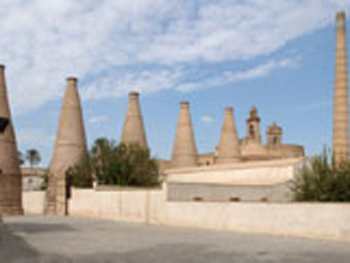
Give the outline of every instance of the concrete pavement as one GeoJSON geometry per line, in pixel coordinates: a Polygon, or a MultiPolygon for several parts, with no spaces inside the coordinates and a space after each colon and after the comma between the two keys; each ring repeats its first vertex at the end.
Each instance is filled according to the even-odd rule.
{"type": "Polygon", "coordinates": [[[6,217],[3,241],[0,247],[0,263],[23,262],[92,262],[165,263],[195,262],[202,263],[210,262],[214,263],[237,262],[241,263],[262,262],[304,263],[308,262],[327,263],[331,262],[344,263],[350,262],[350,244],[302,239],[281,238],[263,236],[189,229],[171,227],[149,226],[141,224],[123,223],[99,220],[71,218],[47,217],[25,217],[6,217]]]}

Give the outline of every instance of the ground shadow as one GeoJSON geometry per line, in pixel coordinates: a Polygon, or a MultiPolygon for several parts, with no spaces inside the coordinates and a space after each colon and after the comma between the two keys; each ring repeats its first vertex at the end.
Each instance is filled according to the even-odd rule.
{"type": "Polygon", "coordinates": [[[3,234],[2,238],[0,242],[0,263],[25,262],[34,260],[38,258],[39,256],[38,252],[31,248],[25,240],[19,236],[15,235],[9,228],[5,223],[3,230],[3,234]]]}
{"type": "Polygon", "coordinates": [[[225,251],[217,251],[208,245],[202,244],[186,244],[172,243],[170,244],[161,244],[151,248],[136,250],[124,253],[96,253],[92,255],[72,258],[66,258],[61,255],[52,255],[50,259],[46,258],[45,262],[53,262],[49,260],[60,259],[61,262],[108,263],[194,263],[275,263],[279,262],[288,263],[305,263],[326,262],[349,263],[348,255],[342,255],[334,253],[322,253],[322,250],[318,253],[298,253],[300,254],[286,252],[281,254],[276,254],[272,252],[260,251],[253,252],[243,251],[235,251],[234,248],[231,252],[225,251]]]}
{"type": "Polygon", "coordinates": [[[45,224],[43,223],[23,222],[11,222],[9,223],[5,223],[5,227],[10,231],[15,234],[17,232],[32,234],[38,233],[49,232],[57,232],[70,231],[74,231],[75,229],[74,228],[67,225],[54,223],[45,224]]]}
{"type": "MultiPolygon", "coordinates": [[[[27,251],[29,257],[23,258],[11,258],[3,262],[10,263],[14,262],[39,263],[49,262],[78,263],[167,263],[179,263],[183,262],[190,263],[230,263],[234,262],[245,263],[271,263],[275,262],[293,263],[297,262],[302,263],[327,262],[348,263],[348,257],[344,255],[324,253],[310,254],[302,253],[299,254],[291,253],[276,254],[272,252],[258,251],[254,253],[245,251],[217,251],[210,246],[205,244],[188,244],[170,243],[168,244],[163,244],[152,247],[124,252],[91,253],[90,255],[68,257],[65,255],[55,254],[39,255],[35,252],[27,251]]],[[[26,247],[20,247],[20,249],[29,249],[26,247]]]]}
{"type": "MultiPolygon", "coordinates": [[[[18,222],[14,221],[6,222],[6,219],[3,228],[2,238],[0,242],[0,263],[9,263],[16,262],[14,263],[31,262],[36,262],[41,263],[40,258],[42,258],[39,252],[32,248],[21,236],[23,234],[33,234],[51,232],[74,231],[74,228],[67,225],[54,223],[42,224],[44,223],[24,222],[18,222]]],[[[56,261],[53,257],[51,260],[46,262],[62,262],[60,261],[56,261]]]]}
{"type": "Polygon", "coordinates": [[[303,248],[301,244],[297,246],[295,244],[298,240],[291,242],[277,238],[271,240],[264,237],[239,235],[224,235],[230,239],[223,238],[223,234],[213,232],[204,235],[200,235],[195,231],[178,228],[146,227],[138,225],[120,225],[113,223],[113,227],[109,225],[105,227],[106,222],[98,223],[92,220],[87,224],[79,219],[80,224],[75,225],[71,221],[67,221],[63,218],[57,218],[56,221],[44,220],[40,223],[31,218],[24,222],[15,219],[5,222],[4,237],[0,247],[0,263],[44,263],[48,262],[71,263],[98,263],[102,262],[109,263],[183,263],[230,263],[234,262],[243,263],[270,263],[274,262],[293,263],[335,262],[340,263],[348,263],[350,254],[346,245],[341,249],[323,249],[329,247],[324,245],[303,248]],[[46,234],[47,242],[53,243],[49,247],[61,246],[63,241],[69,243],[62,249],[52,249],[46,250],[44,246],[39,247],[40,242],[36,243],[37,250],[32,247],[35,243],[30,246],[30,238],[26,240],[26,235],[35,235],[36,241],[41,240],[40,232],[46,234]],[[56,234],[61,231],[73,233],[71,235],[64,233],[65,239],[55,239],[56,234]],[[91,235],[84,232],[89,233],[88,228],[95,228],[91,235]],[[276,246],[277,242],[282,242],[282,246],[276,246]],[[111,231],[115,231],[111,236],[107,237],[111,231]],[[87,242],[80,242],[88,240],[88,249],[86,249],[87,242]],[[140,244],[140,242],[149,242],[149,244],[140,244]],[[95,237],[101,235],[99,239],[95,237]],[[245,245],[240,246],[241,242],[245,245]]]}

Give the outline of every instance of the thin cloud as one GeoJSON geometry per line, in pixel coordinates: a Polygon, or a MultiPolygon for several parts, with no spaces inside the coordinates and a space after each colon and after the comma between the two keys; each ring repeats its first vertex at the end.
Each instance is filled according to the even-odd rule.
{"type": "Polygon", "coordinates": [[[279,68],[296,68],[299,62],[299,58],[294,59],[290,58],[286,58],[278,61],[273,60],[261,65],[257,66],[256,68],[250,69],[246,71],[235,73],[230,72],[226,73],[226,76],[228,80],[232,82],[242,80],[247,80],[259,78],[264,77],[268,75],[273,71],[279,68]]]}
{"type": "Polygon", "coordinates": [[[290,115],[302,114],[306,114],[310,113],[324,109],[330,109],[332,106],[332,102],[330,101],[314,101],[314,102],[304,105],[298,107],[290,110],[286,113],[290,115]]]}
{"type": "Polygon", "coordinates": [[[205,115],[200,118],[203,123],[213,123],[214,122],[214,118],[208,115],[205,115]]]}
{"type": "Polygon", "coordinates": [[[211,87],[209,88],[224,86],[239,81],[245,81],[265,77],[272,73],[274,71],[278,69],[285,68],[293,68],[297,67],[300,62],[300,58],[287,58],[279,60],[272,60],[257,66],[253,68],[242,71],[234,72],[236,71],[227,71],[223,73],[216,76],[212,76],[209,78],[194,82],[180,84],[176,89],[181,92],[186,93],[191,92],[198,89],[211,87]]]}
{"type": "MultiPolygon", "coordinates": [[[[178,67],[201,69],[205,65],[237,61],[249,61],[259,57],[271,55],[296,38],[328,25],[334,21],[335,12],[341,9],[350,10],[350,2],[304,0],[301,5],[299,0],[282,1],[278,0],[264,1],[248,1],[210,0],[206,1],[168,0],[73,1],[69,0],[46,1],[2,0],[0,4],[0,46],[1,62],[7,65],[7,79],[12,105],[16,114],[35,109],[61,96],[65,86],[64,79],[69,75],[75,75],[88,85],[81,87],[86,99],[93,99],[125,95],[125,91],[136,88],[146,93],[167,89],[175,89],[182,83],[188,86],[195,85],[186,80],[188,72],[178,71],[178,67]],[[137,76],[141,72],[149,72],[149,76],[137,76]],[[171,76],[170,72],[176,72],[181,75],[171,76]],[[150,65],[157,70],[149,70],[150,65]],[[161,74],[157,77],[156,71],[161,74]]],[[[230,75],[231,79],[247,79],[262,76],[271,70],[267,67],[240,75],[230,75]]]]}
{"type": "Polygon", "coordinates": [[[93,116],[89,118],[89,122],[93,124],[106,122],[108,120],[107,116],[103,115],[95,115],[97,116],[93,116]]]}
{"type": "Polygon", "coordinates": [[[155,69],[151,69],[139,71],[138,70],[121,73],[117,71],[98,80],[95,79],[87,88],[83,90],[82,96],[84,99],[95,100],[111,97],[125,96],[130,90],[141,92],[143,95],[153,93],[161,90],[172,89],[181,82],[181,80],[188,74],[183,70],[178,68],[166,69],[161,69],[157,68],[155,69]]]}

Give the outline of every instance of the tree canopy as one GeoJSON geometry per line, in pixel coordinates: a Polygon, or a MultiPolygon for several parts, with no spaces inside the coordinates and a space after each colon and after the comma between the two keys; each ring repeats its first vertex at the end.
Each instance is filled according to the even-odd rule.
{"type": "Polygon", "coordinates": [[[137,144],[124,144],[116,145],[114,141],[103,138],[99,138],[94,143],[87,158],[83,160],[77,165],[68,170],[67,174],[72,180],[73,185],[77,186],[86,187],[92,184],[93,179],[97,181],[99,185],[139,186],[148,187],[159,185],[159,171],[157,162],[151,155],[149,149],[141,147],[137,144]]]}
{"type": "Polygon", "coordinates": [[[339,167],[336,167],[333,160],[328,156],[330,156],[325,150],[324,153],[311,159],[309,162],[305,163],[296,177],[292,182],[291,187],[296,201],[328,202],[350,202],[350,161],[339,167]]]}
{"type": "Polygon", "coordinates": [[[33,149],[27,149],[25,158],[29,163],[30,167],[32,168],[37,165],[41,162],[41,157],[39,151],[37,149],[31,148],[33,149]]]}

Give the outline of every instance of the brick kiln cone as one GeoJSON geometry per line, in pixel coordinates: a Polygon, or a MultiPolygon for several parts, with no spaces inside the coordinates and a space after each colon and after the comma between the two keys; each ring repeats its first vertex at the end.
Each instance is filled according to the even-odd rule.
{"type": "Polygon", "coordinates": [[[3,133],[0,133],[0,211],[2,214],[9,215],[23,214],[22,201],[22,177],[19,164],[17,147],[15,134],[11,116],[7,93],[7,90],[5,76],[5,67],[0,64],[0,117],[6,118],[9,122],[3,133]]]}
{"type": "Polygon", "coordinates": [[[124,124],[122,133],[121,142],[127,144],[137,144],[142,147],[147,148],[147,143],[145,130],[143,120],[141,109],[139,101],[139,93],[135,92],[129,92],[129,102],[127,111],[124,124]]]}
{"type": "Polygon", "coordinates": [[[77,87],[77,79],[72,77],[67,79],[67,86],[64,97],[61,112],[58,131],[55,144],[54,154],[50,164],[49,175],[49,180],[47,193],[46,214],[65,214],[66,204],[66,171],[71,167],[80,162],[80,161],[87,153],[86,137],[85,133],[82,109],[77,87]]]}
{"type": "Polygon", "coordinates": [[[190,113],[189,102],[180,102],[180,111],[178,120],[177,125],[176,135],[173,148],[172,159],[172,167],[186,167],[197,166],[197,151],[190,113]]]}
{"type": "Polygon", "coordinates": [[[221,135],[218,147],[218,155],[216,161],[217,164],[226,163],[230,163],[239,161],[241,156],[240,152],[240,148],[238,136],[233,114],[233,108],[226,108],[224,112],[224,119],[222,127],[221,135]]]}

